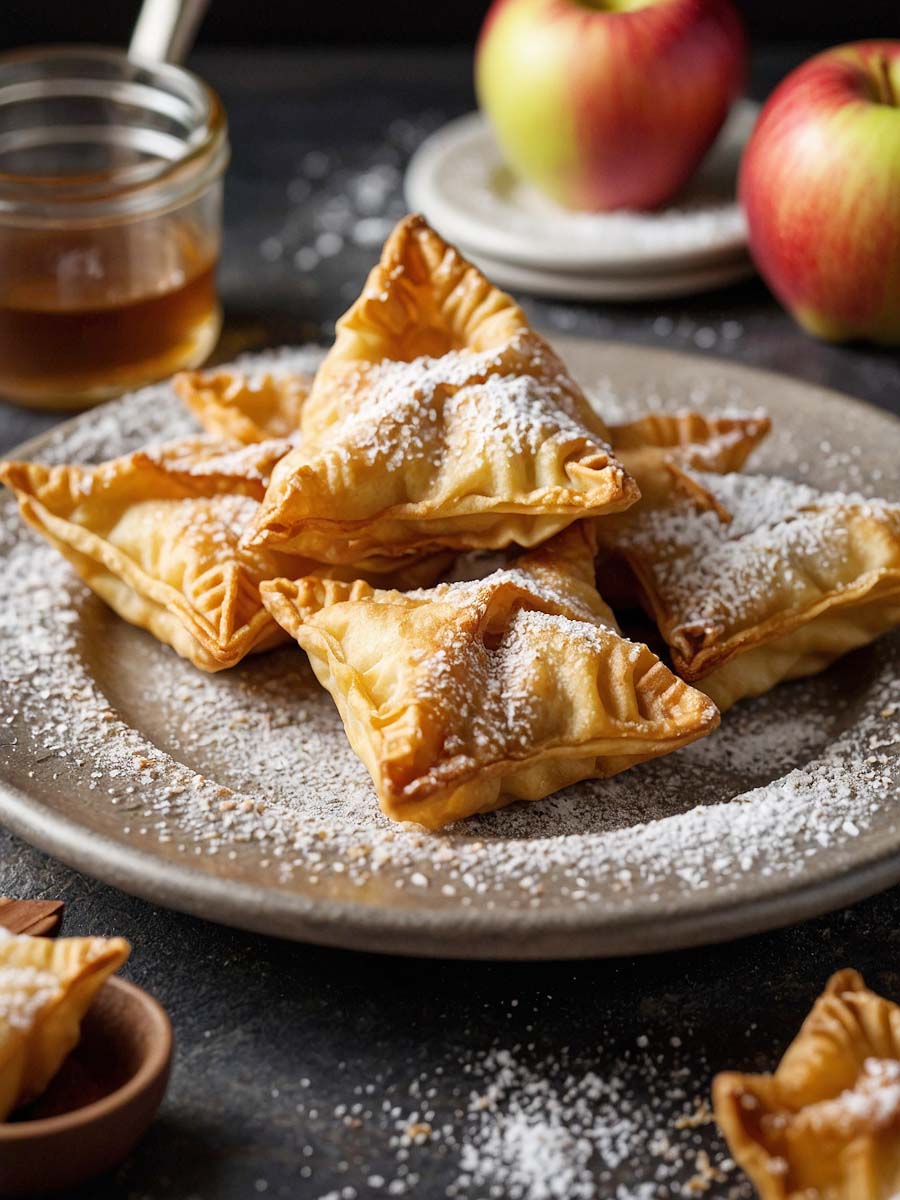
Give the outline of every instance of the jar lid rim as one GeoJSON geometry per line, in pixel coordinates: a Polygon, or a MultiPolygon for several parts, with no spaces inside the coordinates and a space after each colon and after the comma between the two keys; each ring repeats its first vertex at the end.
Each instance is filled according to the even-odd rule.
{"type": "MultiPolygon", "coordinates": [[[[110,79],[108,84],[151,90],[192,107],[195,127],[171,157],[158,156],[140,164],[66,175],[34,175],[0,170],[0,212],[21,205],[35,204],[45,209],[76,208],[120,201],[136,211],[155,206],[151,198],[142,203],[140,196],[160,188],[194,188],[197,174],[221,173],[228,156],[225,111],[215,90],[196,74],[180,66],[134,58],[116,48],[88,44],[29,47],[0,53],[0,104],[2,108],[4,88],[16,86],[4,80],[4,71],[33,63],[58,63],[114,65],[129,68],[136,73],[149,73],[147,80],[110,79]]],[[[73,82],[77,80],[77,71],[73,71],[73,82]]]]}

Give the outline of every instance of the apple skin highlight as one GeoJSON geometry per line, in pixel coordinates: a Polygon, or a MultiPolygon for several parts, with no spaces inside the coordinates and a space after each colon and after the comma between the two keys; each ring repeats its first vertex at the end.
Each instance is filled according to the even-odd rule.
{"type": "Polygon", "coordinates": [[[838,341],[865,339],[885,344],[900,344],[900,41],[870,41],[841,46],[818,55],[787,76],[768,100],[745,152],[740,175],[740,195],[748,220],[751,252],[758,269],[779,300],[809,332],[823,339],[838,341]]]}
{"type": "Polygon", "coordinates": [[[597,211],[656,208],[671,199],[690,177],[711,145],[745,79],[746,49],[741,23],[729,0],[607,0],[607,7],[583,0],[495,0],[482,28],[476,56],[476,87],[480,105],[488,117],[507,161],[514,171],[566,207],[597,211]]]}

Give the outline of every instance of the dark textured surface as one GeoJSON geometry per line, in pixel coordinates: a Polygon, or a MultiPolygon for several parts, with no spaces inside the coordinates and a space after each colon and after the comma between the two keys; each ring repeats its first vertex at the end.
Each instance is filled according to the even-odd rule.
{"type": "MultiPolygon", "coordinates": [[[[653,1067],[629,1086],[628,1103],[637,1103],[688,1064],[688,1092],[705,1090],[715,1069],[772,1065],[831,970],[848,964],[862,969],[871,984],[898,998],[899,891],[802,926],[727,946],[638,960],[556,965],[475,965],[383,959],[287,944],[227,930],[154,908],[76,874],[0,831],[0,894],[66,899],[65,933],[121,933],[136,946],[125,974],[154,992],[172,1015],[178,1046],[172,1086],[161,1116],[138,1151],[117,1176],[83,1191],[92,1200],[127,1196],[139,1200],[243,1200],[260,1194],[315,1199],[346,1188],[345,1199],[389,1194],[377,1181],[401,1179],[391,1119],[379,1114],[384,1095],[408,1114],[419,1105],[408,1086],[422,1072],[434,1087],[435,1124],[462,1125],[454,1114],[473,1086],[464,1066],[481,1049],[534,1043],[523,1055],[541,1059],[569,1046],[580,1062],[605,1077],[642,1034],[648,1038],[653,1067]],[[356,1102],[368,1083],[375,1089],[361,1098],[376,1114],[356,1126],[334,1107],[356,1102]]],[[[228,232],[221,279],[230,322],[221,357],[241,348],[327,337],[332,322],[358,289],[375,251],[347,244],[309,278],[286,257],[272,263],[260,255],[260,243],[282,230],[289,205],[286,189],[308,150],[328,151],[335,193],[342,175],[390,158],[400,167],[416,134],[471,106],[465,55],[216,54],[200,55],[196,64],[222,92],[231,117],[235,153],[228,188],[228,232]]],[[[895,353],[816,344],[797,330],[756,282],[691,300],[626,307],[529,303],[533,318],[547,329],[711,352],[830,386],[898,411],[900,364],[895,353]]],[[[409,1170],[420,1177],[407,1194],[441,1197],[460,1169],[451,1138],[410,1149],[409,1170]]],[[[0,407],[0,449],[41,431],[56,418],[0,407]]],[[[652,1176],[657,1164],[633,1155],[621,1168],[622,1200],[652,1176]]],[[[300,247],[312,236],[314,208],[296,204],[286,242],[300,247]]],[[[784,55],[761,60],[754,87],[761,94],[791,61],[784,55]]],[[[716,1184],[707,1195],[726,1196],[730,1185],[716,1184]]],[[[715,1148],[705,1127],[695,1136],[715,1148]]]]}
{"type": "MultiPolygon", "coordinates": [[[[250,21],[245,0],[216,0],[208,9],[198,36],[201,45],[232,44],[288,45],[325,43],[346,45],[467,44],[474,40],[491,0],[457,0],[453,5],[423,4],[413,0],[382,0],[377,6],[362,0],[345,0],[341,6],[276,3],[257,5],[250,21]]],[[[141,0],[82,0],[76,8],[60,4],[36,4],[31,0],[5,0],[0,31],[0,46],[18,47],[24,44],[68,41],[127,44],[141,0]]],[[[816,0],[814,32],[832,42],[866,37],[895,36],[896,24],[889,0],[856,0],[851,6],[843,0],[816,0]]],[[[752,38],[783,42],[811,36],[810,12],[802,5],[787,5],[781,0],[734,0],[752,38]]]]}

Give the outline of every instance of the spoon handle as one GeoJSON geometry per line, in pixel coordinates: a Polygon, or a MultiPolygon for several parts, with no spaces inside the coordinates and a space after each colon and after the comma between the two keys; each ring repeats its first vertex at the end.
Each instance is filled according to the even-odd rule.
{"type": "Polygon", "coordinates": [[[208,0],[144,0],[135,25],[128,51],[129,57],[148,61],[178,63],[182,62],[191,48],[198,28],[207,8],[208,0]]]}

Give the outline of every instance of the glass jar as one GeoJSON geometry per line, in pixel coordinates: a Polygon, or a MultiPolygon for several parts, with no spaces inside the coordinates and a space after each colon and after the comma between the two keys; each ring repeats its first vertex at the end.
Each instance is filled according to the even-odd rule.
{"type": "Polygon", "coordinates": [[[228,160],[227,126],[221,103],[207,84],[178,67],[130,61],[124,53],[98,48],[48,48],[0,54],[0,396],[33,406],[68,408],[88,405],[202,362],[214,346],[222,323],[214,279],[221,238],[222,176],[228,160]]]}

